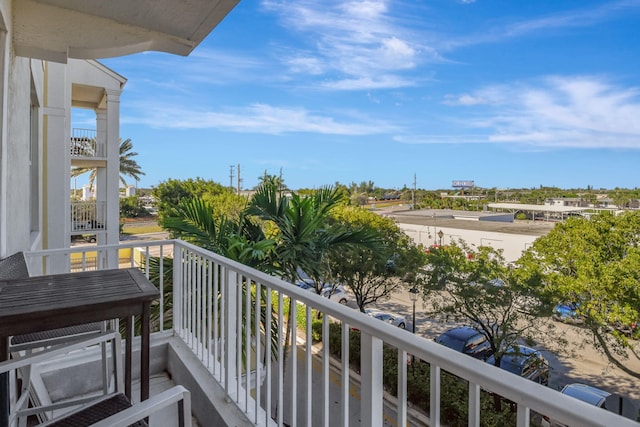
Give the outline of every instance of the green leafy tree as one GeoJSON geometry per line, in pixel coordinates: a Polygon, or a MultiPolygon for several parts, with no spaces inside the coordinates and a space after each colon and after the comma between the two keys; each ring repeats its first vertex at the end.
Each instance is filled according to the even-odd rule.
{"type": "MultiPolygon", "coordinates": [[[[133,147],[131,139],[124,140],[120,139],[119,158],[120,182],[125,186],[128,186],[125,177],[130,177],[139,182],[140,176],[145,175],[145,174],[134,158],[139,153],[131,151],[133,147]]],[[[89,179],[89,185],[93,190],[97,174],[97,168],[80,167],[71,169],[71,177],[78,176],[90,172],[89,179]]]]}
{"type": "Polygon", "coordinates": [[[131,196],[127,197],[120,197],[120,218],[134,218],[148,215],[148,211],[144,208],[143,203],[138,196],[131,196]]]}
{"type": "Polygon", "coordinates": [[[377,235],[380,243],[374,247],[368,246],[356,246],[345,251],[333,252],[329,258],[330,271],[337,281],[347,286],[354,295],[358,307],[363,313],[368,304],[387,299],[399,288],[404,285],[413,286],[417,279],[415,272],[424,265],[425,260],[423,254],[390,218],[383,217],[367,210],[356,207],[344,206],[334,210],[332,215],[335,221],[347,229],[355,229],[366,230],[372,235],[377,235]]]}
{"type": "Polygon", "coordinates": [[[502,358],[507,352],[514,352],[515,344],[522,339],[531,343],[544,333],[551,333],[543,317],[550,312],[549,298],[530,282],[523,279],[515,268],[505,262],[501,251],[488,246],[482,246],[474,250],[461,242],[447,246],[431,249],[428,255],[430,265],[425,274],[427,278],[424,288],[424,294],[432,308],[431,315],[442,315],[464,321],[484,335],[488,340],[494,353],[495,363],[498,367],[502,358]]]}
{"type": "Polygon", "coordinates": [[[155,199],[158,210],[159,219],[161,220],[166,216],[171,214],[173,209],[179,205],[181,201],[190,199],[199,198],[208,201],[217,208],[217,213],[225,213],[225,216],[235,216],[232,214],[242,210],[236,207],[240,206],[244,207],[246,200],[239,196],[231,197],[232,190],[222,185],[211,180],[205,180],[199,177],[185,180],[172,179],[162,182],[152,189],[152,195],[155,199]],[[231,212],[227,212],[224,208],[231,199],[235,200],[231,212]],[[223,201],[220,205],[215,202],[218,197],[223,201]]]}
{"type": "Polygon", "coordinates": [[[613,202],[617,207],[619,209],[626,209],[630,201],[630,196],[628,191],[616,189],[611,195],[613,202]]]}
{"type": "Polygon", "coordinates": [[[536,240],[519,261],[522,271],[531,282],[537,282],[555,297],[556,302],[579,302],[577,314],[584,319],[584,326],[590,331],[593,345],[603,353],[611,363],[630,375],[640,379],[640,372],[633,369],[627,361],[629,357],[636,359],[640,358],[638,343],[629,339],[628,334],[634,333],[633,327],[639,318],[640,296],[640,212],[626,212],[619,216],[600,214],[590,219],[572,218],[558,225],[546,235],[536,240]]]}

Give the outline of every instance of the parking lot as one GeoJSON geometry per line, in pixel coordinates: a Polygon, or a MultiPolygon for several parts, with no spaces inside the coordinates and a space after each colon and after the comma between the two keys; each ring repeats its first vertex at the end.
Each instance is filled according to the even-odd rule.
{"type": "MultiPolygon", "coordinates": [[[[540,349],[550,365],[549,387],[560,390],[564,385],[577,382],[588,384],[628,398],[640,409],[640,381],[624,372],[608,362],[603,354],[595,350],[590,341],[590,335],[587,330],[577,326],[555,322],[549,318],[548,323],[554,330],[554,334],[561,335],[569,344],[557,351],[548,350],[560,347],[554,342],[540,342],[536,348],[540,349]]],[[[418,300],[416,304],[416,334],[428,339],[433,339],[443,332],[461,324],[452,320],[427,318],[422,300],[418,300]]],[[[404,316],[407,320],[407,330],[412,331],[412,303],[407,290],[401,290],[389,300],[370,307],[404,316]]],[[[629,358],[627,362],[629,367],[640,372],[640,362],[634,358],[629,358]]],[[[553,339],[550,333],[547,337],[553,339]]]]}

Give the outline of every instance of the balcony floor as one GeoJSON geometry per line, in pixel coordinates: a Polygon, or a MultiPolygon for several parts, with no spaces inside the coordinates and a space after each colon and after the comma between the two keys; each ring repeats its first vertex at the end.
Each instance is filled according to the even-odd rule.
{"type": "MultiPolygon", "coordinates": [[[[203,419],[219,421],[223,425],[252,426],[236,406],[226,401],[221,393],[219,385],[202,365],[183,344],[179,339],[163,333],[152,334],[150,393],[153,396],[178,384],[185,386],[191,393],[193,426],[198,427],[203,424],[198,423],[196,415],[203,419]]],[[[83,349],[78,353],[48,360],[38,366],[42,380],[41,385],[46,400],[61,402],[72,396],[79,397],[88,397],[97,395],[99,386],[99,348],[83,349]],[[77,393],[77,386],[83,387],[83,380],[92,385],[91,391],[77,393]]],[[[177,406],[173,405],[150,417],[151,425],[160,427],[177,425],[177,406]]],[[[139,400],[140,390],[139,373],[134,366],[132,390],[134,404],[139,400]]],[[[140,340],[136,339],[133,344],[134,360],[138,360],[140,340]]],[[[69,411],[69,407],[63,410],[54,411],[54,417],[69,411]]]]}
{"type": "MultiPolygon", "coordinates": [[[[178,413],[175,405],[170,407],[165,408],[150,416],[150,425],[156,427],[173,427],[178,425],[178,413]]],[[[171,379],[169,374],[165,371],[151,376],[150,381],[150,396],[156,395],[176,385],[171,379]]],[[[139,380],[132,383],[133,402],[139,402],[140,384],[139,380]]],[[[192,423],[193,427],[200,427],[200,425],[195,417],[192,416],[192,423]]],[[[69,411],[68,407],[66,410],[54,411],[54,416],[58,416],[65,412],[69,411]]],[[[84,395],[88,397],[95,395],[95,393],[84,395]]],[[[28,425],[37,425],[35,422],[28,425]]]]}
{"type": "MultiPolygon", "coordinates": [[[[176,407],[174,406],[163,409],[150,417],[150,425],[160,427],[173,427],[178,425],[178,413],[176,407]]],[[[150,379],[150,395],[152,396],[160,393],[176,385],[170,378],[167,372],[152,375],[150,379]]],[[[133,386],[133,396],[139,396],[140,390],[140,385],[139,381],[136,381],[133,386]]],[[[200,425],[195,417],[192,416],[193,427],[200,427],[200,425]]],[[[134,401],[139,400],[134,397],[134,401]]]]}

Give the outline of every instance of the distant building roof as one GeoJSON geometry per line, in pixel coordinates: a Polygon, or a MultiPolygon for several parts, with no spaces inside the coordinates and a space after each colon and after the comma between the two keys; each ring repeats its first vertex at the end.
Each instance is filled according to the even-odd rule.
{"type": "Polygon", "coordinates": [[[475,221],[498,221],[502,222],[506,221],[511,222],[513,221],[513,215],[510,213],[500,213],[484,211],[468,211],[445,209],[421,209],[419,210],[407,210],[400,212],[393,212],[397,215],[412,217],[430,218],[440,220],[445,219],[475,221]]]}
{"type": "MultiPolygon", "coordinates": [[[[461,219],[454,219],[449,215],[444,216],[436,215],[435,222],[432,215],[410,214],[418,211],[398,211],[390,214],[398,223],[403,224],[430,226],[436,226],[440,228],[446,228],[466,230],[472,230],[522,235],[542,236],[555,226],[555,222],[543,221],[529,221],[507,222],[485,221],[473,221],[461,219]]],[[[440,214],[440,210],[434,210],[440,214]]]]}
{"type": "Polygon", "coordinates": [[[492,209],[502,209],[516,211],[516,210],[523,211],[543,212],[558,213],[579,212],[584,211],[591,208],[583,207],[562,206],[554,205],[539,205],[531,204],[509,203],[489,203],[488,207],[492,209]]]}

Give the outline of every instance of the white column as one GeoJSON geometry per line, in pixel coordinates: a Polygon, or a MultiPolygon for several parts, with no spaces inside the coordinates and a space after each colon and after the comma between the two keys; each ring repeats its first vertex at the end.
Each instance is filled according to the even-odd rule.
{"type": "MultiPolygon", "coordinates": [[[[97,110],[97,137],[99,141],[102,137],[106,142],[107,168],[98,168],[97,176],[96,201],[106,203],[104,223],[106,232],[104,236],[98,235],[98,244],[117,244],[119,240],[119,172],[120,168],[119,157],[120,136],[119,131],[120,90],[105,89],[107,100],[107,110],[97,110]]],[[[118,264],[117,250],[108,255],[107,265],[111,268],[116,268],[118,264]]]]}
{"type": "MultiPolygon", "coordinates": [[[[44,206],[43,219],[43,248],[47,249],[60,248],[68,248],[70,244],[70,133],[69,127],[70,113],[71,85],[67,82],[67,65],[49,62],[47,66],[45,92],[45,104],[43,110],[44,127],[43,148],[44,155],[43,162],[44,166],[43,171],[44,176],[43,201],[44,206]]],[[[46,273],[60,273],[68,270],[69,260],[62,256],[51,259],[51,270],[46,273]]]]}

